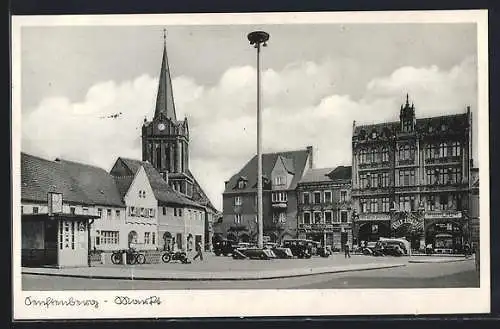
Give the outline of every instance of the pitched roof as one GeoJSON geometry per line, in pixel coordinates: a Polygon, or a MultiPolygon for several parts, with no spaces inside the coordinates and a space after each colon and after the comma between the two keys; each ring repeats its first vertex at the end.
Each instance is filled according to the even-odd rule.
{"type": "MultiPolygon", "coordinates": [[[[452,129],[459,131],[463,130],[468,126],[467,113],[461,113],[457,114],[448,115],[416,119],[416,124],[415,131],[423,133],[429,133],[430,126],[434,132],[440,130],[441,124],[444,123],[452,129]]],[[[400,121],[395,121],[393,122],[380,123],[374,124],[360,125],[354,126],[353,136],[358,136],[363,131],[369,136],[372,132],[376,132],[378,136],[382,136],[385,132],[389,134],[394,134],[400,132],[400,121]]]]}
{"type": "Polygon", "coordinates": [[[196,202],[211,208],[213,210],[217,212],[219,212],[218,211],[213,205],[208,197],[205,193],[201,186],[194,176],[190,170],[188,170],[188,174],[193,180],[195,185],[193,191],[193,200],[196,202]]]}
{"type": "Polygon", "coordinates": [[[108,172],[101,168],[89,165],[71,161],[59,159],[55,161],[61,163],[82,189],[86,196],[96,205],[103,205],[124,206],[123,202],[117,187],[113,178],[108,172]]]}
{"type": "Polygon", "coordinates": [[[327,175],[335,169],[333,168],[318,168],[316,169],[308,169],[304,175],[304,177],[298,182],[302,183],[324,182],[331,181],[331,178],[327,175]]]}
{"type": "MultiPolygon", "coordinates": [[[[184,205],[202,208],[203,206],[190,200],[178,192],[172,189],[157,170],[148,162],[119,157],[116,162],[121,161],[135,174],[142,166],[144,169],[156,199],[162,204],[169,205],[175,204],[176,205],[184,205]]],[[[119,180],[123,179],[124,181],[128,180],[125,178],[120,178],[121,176],[117,176],[119,180]]],[[[126,185],[124,182],[122,188],[126,185]]]]}
{"type": "Polygon", "coordinates": [[[300,181],[299,184],[306,183],[332,182],[341,181],[346,181],[351,180],[351,166],[340,166],[333,168],[326,168],[308,169],[304,176],[300,181]]]}
{"type": "MultiPolygon", "coordinates": [[[[293,165],[294,176],[293,177],[289,188],[294,189],[301,178],[307,165],[308,154],[308,150],[304,149],[305,150],[300,150],[271,153],[262,154],[262,172],[264,177],[270,177],[275,164],[279,156],[289,159],[287,165],[289,169],[293,165]]],[[[226,184],[225,193],[231,192],[236,190],[241,191],[255,191],[257,182],[257,157],[256,155],[249,161],[248,161],[238,173],[232,176],[226,184]],[[249,180],[244,189],[237,189],[237,183],[240,177],[245,177],[249,180]]]]}
{"type": "Polygon", "coordinates": [[[162,114],[167,118],[171,120],[176,121],[176,116],[171,79],[167,53],[166,44],[164,45],[161,68],[157,96],[155,114],[155,118],[162,114]]]}
{"type": "Polygon", "coordinates": [[[132,184],[134,177],[135,176],[114,176],[114,179],[119,192],[122,199],[123,199],[129,189],[131,184],[132,184]]]}
{"type": "Polygon", "coordinates": [[[117,192],[113,191],[116,187],[112,178],[102,169],[74,162],[64,161],[52,161],[24,153],[21,153],[21,196],[22,200],[26,200],[42,202],[47,202],[47,192],[54,192],[62,193],[64,201],[88,205],[101,204],[99,205],[124,206],[117,192]],[[97,174],[98,178],[88,177],[89,172],[93,172],[97,174]],[[101,190],[108,192],[111,196],[102,195],[101,190]]]}
{"type": "Polygon", "coordinates": [[[284,167],[287,172],[291,174],[294,174],[294,168],[293,159],[287,158],[284,157],[280,155],[278,158],[282,161],[284,167]]]}

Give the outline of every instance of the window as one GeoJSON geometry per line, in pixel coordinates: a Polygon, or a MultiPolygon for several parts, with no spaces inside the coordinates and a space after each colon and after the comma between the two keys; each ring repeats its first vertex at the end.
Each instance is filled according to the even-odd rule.
{"type": "Polygon", "coordinates": [[[403,132],[411,132],[412,130],[412,121],[410,120],[404,120],[403,123],[403,132]]]}
{"type": "Polygon", "coordinates": [[[340,214],[341,223],[347,223],[348,221],[348,216],[347,211],[341,211],[340,214]]]}
{"type": "Polygon", "coordinates": [[[102,208],[98,208],[98,215],[101,219],[102,217],[102,208]]]}
{"type": "Polygon", "coordinates": [[[377,188],[378,186],[378,175],[376,174],[371,174],[371,182],[370,187],[373,188],[377,188]]]}
{"type": "Polygon", "coordinates": [[[144,243],[146,244],[150,244],[151,240],[150,242],[150,232],[145,232],[144,235],[144,243]]]}
{"type": "Polygon", "coordinates": [[[390,205],[389,198],[382,198],[382,212],[389,212],[390,210],[390,205]]]}
{"type": "Polygon", "coordinates": [[[330,191],[324,191],[324,199],[326,203],[331,203],[332,201],[332,192],[330,191]]]}
{"type": "Polygon", "coordinates": [[[303,214],[303,218],[304,224],[308,225],[311,224],[311,214],[310,212],[306,212],[303,214]]]}
{"type": "Polygon", "coordinates": [[[413,170],[400,170],[399,173],[399,186],[411,186],[415,185],[415,171],[413,170]]]}
{"type": "Polygon", "coordinates": [[[399,160],[413,160],[414,156],[414,147],[409,145],[410,144],[406,144],[399,147],[399,160]]]}
{"type": "Polygon", "coordinates": [[[240,189],[244,189],[246,187],[246,183],[245,181],[241,179],[241,180],[238,181],[238,188],[240,189]]]}
{"type": "Polygon", "coordinates": [[[430,195],[428,196],[427,197],[427,209],[432,211],[436,209],[435,195],[430,195]]]}
{"type": "Polygon", "coordinates": [[[314,224],[321,224],[322,218],[322,213],[318,211],[315,211],[314,214],[314,224]]]}
{"type": "Polygon", "coordinates": [[[388,162],[389,160],[389,152],[387,148],[385,147],[383,148],[382,149],[382,153],[381,151],[382,158],[382,162],[388,162]]]}
{"type": "Polygon", "coordinates": [[[324,216],[325,220],[325,224],[332,224],[333,222],[333,212],[331,211],[325,211],[324,216]]]}
{"type": "Polygon", "coordinates": [[[361,208],[361,212],[363,213],[367,213],[368,211],[368,201],[365,199],[361,199],[360,202],[361,208]]]}
{"type": "Polygon", "coordinates": [[[152,244],[155,245],[156,243],[156,236],[155,232],[152,232],[152,244]]]}
{"type": "Polygon", "coordinates": [[[119,211],[121,210],[116,210],[116,219],[120,219],[121,212],[119,211]]]}
{"type": "Polygon", "coordinates": [[[163,215],[166,215],[167,211],[167,208],[166,207],[162,207],[162,211],[163,215]]]}
{"type": "Polygon", "coordinates": [[[371,150],[371,159],[370,159],[372,163],[374,163],[378,162],[378,153],[377,148],[376,150],[375,148],[371,150]]]}
{"type": "Polygon", "coordinates": [[[359,163],[362,164],[366,163],[367,158],[366,153],[367,155],[367,151],[365,149],[361,149],[359,152],[359,163]]]}
{"type": "Polygon", "coordinates": [[[276,176],[274,179],[274,184],[277,185],[285,185],[286,183],[286,177],[282,176],[276,176]]]}
{"type": "Polygon", "coordinates": [[[454,157],[462,155],[461,154],[461,147],[459,142],[453,142],[451,145],[451,156],[455,156],[454,157]]]}
{"type": "Polygon", "coordinates": [[[286,223],[286,213],[284,212],[280,212],[278,218],[279,218],[279,222],[282,223],[286,223]]]}
{"type": "Polygon", "coordinates": [[[235,214],[234,219],[234,223],[236,224],[240,224],[241,222],[241,214],[235,214]]]}
{"type": "Polygon", "coordinates": [[[439,148],[439,157],[442,158],[447,157],[447,144],[445,143],[440,143],[439,148]]]}
{"type": "Polygon", "coordinates": [[[388,187],[389,185],[389,173],[385,172],[380,174],[379,173],[380,183],[380,187],[388,187]]]}
{"type": "Polygon", "coordinates": [[[74,215],[76,211],[76,208],[74,207],[70,207],[70,214],[74,215]]]}
{"type": "Polygon", "coordinates": [[[241,206],[242,204],[242,200],[241,196],[236,196],[234,201],[234,205],[237,206],[241,206]]]}
{"type": "Polygon", "coordinates": [[[131,216],[135,216],[135,207],[131,206],[129,209],[129,215],[131,216]]]}
{"type": "Polygon", "coordinates": [[[378,211],[378,204],[377,199],[371,199],[370,204],[370,212],[373,213],[379,212],[378,211]]]}
{"type": "Polygon", "coordinates": [[[346,202],[347,200],[347,191],[340,191],[340,201],[342,202],[346,202]]]}
{"type": "Polygon", "coordinates": [[[38,214],[38,209],[39,211],[38,207],[33,207],[33,214],[38,214]]]}
{"type": "Polygon", "coordinates": [[[413,207],[412,206],[412,200],[410,196],[399,196],[399,210],[402,211],[411,211],[413,207]]]}
{"type": "Polygon", "coordinates": [[[151,208],[149,209],[148,210],[148,214],[150,218],[151,216],[151,218],[155,216],[155,209],[151,208]]]}
{"type": "Polygon", "coordinates": [[[145,208],[141,207],[140,210],[140,217],[145,217],[146,215],[146,213],[145,208]]]}
{"type": "Polygon", "coordinates": [[[183,211],[182,210],[184,209],[180,208],[178,210],[178,216],[182,216],[183,215],[183,211]]]}
{"type": "Polygon", "coordinates": [[[448,172],[449,178],[448,176],[448,181],[453,184],[456,183],[460,183],[462,179],[461,170],[461,168],[456,167],[454,168],[449,168],[448,172]]]}
{"type": "Polygon", "coordinates": [[[317,204],[321,203],[321,192],[314,192],[313,195],[313,201],[316,205],[317,204]]]}
{"type": "Polygon", "coordinates": [[[448,195],[446,194],[440,194],[439,197],[439,210],[446,210],[448,205],[448,195]]]}
{"type": "Polygon", "coordinates": [[[310,197],[309,192],[303,192],[303,204],[309,204],[310,202],[310,197]]]}
{"type": "Polygon", "coordinates": [[[112,216],[112,210],[111,209],[107,209],[107,216],[109,220],[112,216]]]}
{"type": "Polygon", "coordinates": [[[100,234],[100,238],[99,240],[100,244],[116,245],[119,244],[119,232],[117,231],[101,231],[100,234]]]}

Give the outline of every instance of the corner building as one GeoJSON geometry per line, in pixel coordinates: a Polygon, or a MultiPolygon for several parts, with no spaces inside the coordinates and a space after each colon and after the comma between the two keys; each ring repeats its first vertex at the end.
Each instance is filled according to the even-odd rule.
{"type": "Polygon", "coordinates": [[[415,106],[409,103],[407,94],[406,103],[400,107],[400,121],[358,126],[353,122],[352,149],[352,195],[354,214],[354,234],[357,245],[362,241],[374,241],[381,237],[405,237],[416,251],[431,243],[437,253],[449,253],[460,252],[470,236],[469,225],[468,201],[471,160],[472,115],[468,106],[465,113],[417,119],[415,115],[415,106]]]}

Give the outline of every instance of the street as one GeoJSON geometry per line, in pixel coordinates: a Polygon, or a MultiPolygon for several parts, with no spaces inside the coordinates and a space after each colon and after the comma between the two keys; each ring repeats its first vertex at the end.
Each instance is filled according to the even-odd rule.
{"type": "MultiPolygon", "coordinates": [[[[39,275],[22,275],[22,281],[23,290],[133,290],[203,289],[325,289],[333,288],[337,289],[344,288],[446,288],[479,287],[479,276],[475,269],[474,260],[442,263],[408,263],[405,267],[329,274],[325,274],[288,278],[261,280],[229,281],[182,281],[120,280],[75,278],[39,275]]],[[[228,258],[222,258],[218,261],[230,263],[232,260],[228,258]]],[[[234,263],[240,266],[246,263],[234,263]]],[[[359,262],[365,257],[360,256],[359,262]]],[[[214,266],[201,264],[210,267],[214,266]]]]}

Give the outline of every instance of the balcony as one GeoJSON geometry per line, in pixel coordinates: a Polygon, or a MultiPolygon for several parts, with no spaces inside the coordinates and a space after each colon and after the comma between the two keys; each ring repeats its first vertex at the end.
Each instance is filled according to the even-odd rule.
{"type": "Polygon", "coordinates": [[[433,158],[426,158],[425,160],[425,164],[428,165],[445,165],[456,164],[460,164],[462,157],[460,156],[447,156],[449,157],[433,158]]]}
{"type": "Polygon", "coordinates": [[[287,201],[279,200],[273,200],[272,203],[272,208],[275,209],[286,209],[287,207],[287,201]]]}

